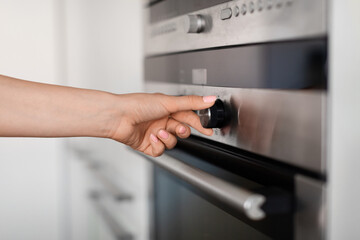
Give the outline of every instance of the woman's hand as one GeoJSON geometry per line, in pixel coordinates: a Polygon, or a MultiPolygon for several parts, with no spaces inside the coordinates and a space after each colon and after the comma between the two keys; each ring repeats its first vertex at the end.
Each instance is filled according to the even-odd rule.
{"type": "Polygon", "coordinates": [[[162,154],[165,148],[173,148],[177,142],[176,137],[187,138],[190,134],[189,125],[207,136],[213,133],[212,129],[204,129],[201,125],[198,116],[191,110],[198,110],[211,107],[216,100],[215,96],[202,97],[198,96],[188,96],[176,97],[159,94],[128,94],[118,95],[100,91],[44,84],[16,79],[0,75],[0,136],[9,137],[99,137],[114,139],[146,154],[153,156],[158,156],[162,154]]]}
{"type": "Polygon", "coordinates": [[[208,96],[204,97],[198,96],[185,96],[177,97],[160,94],[132,94],[118,95],[119,103],[119,116],[114,118],[116,120],[109,137],[125,144],[148,155],[155,156],[159,156],[164,152],[165,148],[170,149],[176,145],[177,141],[176,136],[183,138],[187,138],[190,134],[190,126],[202,133],[206,135],[212,135],[213,130],[203,128],[200,123],[199,118],[192,110],[198,110],[208,108],[212,106],[216,100],[216,96],[208,96]]]}

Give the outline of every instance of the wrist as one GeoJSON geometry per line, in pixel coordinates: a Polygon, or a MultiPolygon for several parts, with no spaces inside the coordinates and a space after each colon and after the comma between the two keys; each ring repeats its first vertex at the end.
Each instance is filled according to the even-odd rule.
{"type": "Polygon", "coordinates": [[[84,122],[83,127],[89,128],[84,130],[85,132],[85,136],[105,138],[111,138],[116,125],[118,125],[122,117],[121,108],[119,105],[118,95],[106,92],[99,91],[95,91],[91,90],[90,94],[89,96],[93,95],[89,99],[88,103],[93,103],[86,109],[90,111],[88,111],[84,120],[90,122],[84,122]]]}
{"type": "Polygon", "coordinates": [[[104,93],[107,95],[105,100],[106,104],[105,110],[103,112],[103,123],[100,125],[104,127],[100,130],[101,133],[101,137],[113,139],[116,134],[116,133],[124,120],[124,97],[123,95],[108,93],[104,93]]]}

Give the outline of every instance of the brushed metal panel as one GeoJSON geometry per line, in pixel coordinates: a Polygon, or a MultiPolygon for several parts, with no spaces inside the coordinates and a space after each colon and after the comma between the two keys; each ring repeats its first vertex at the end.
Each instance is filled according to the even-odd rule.
{"type": "Polygon", "coordinates": [[[191,13],[192,14],[200,14],[204,16],[206,20],[206,24],[204,32],[197,34],[187,34],[184,29],[184,23],[186,16],[180,16],[153,24],[149,22],[149,9],[144,9],[145,33],[145,55],[149,56],[174,52],[185,51],[215,47],[285,40],[310,38],[311,37],[326,36],[327,31],[326,20],[326,0],[303,0],[283,1],[282,6],[277,8],[273,0],[273,5],[270,9],[266,7],[259,11],[257,7],[253,13],[248,12],[244,15],[241,14],[237,17],[233,16],[229,19],[225,20],[221,20],[220,16],[223,9],[228,8],[234,9],[236,6],[241,7],[245,4],[247,7],[252,2],[258,1],[242,0],[237,1],[231,1],[191,13]]]}
{"type": "Polygon", "coordinates": [[[295,240],[318,240],[325,239],[326,213],[326,203],[325,199],[326,189],[324,183],[301,175],[297,175],[295,179],[295,184],[296,188],[295,193],[297,201],[297,207],[295,215],[295,240]]]}
{"type": "Polygon", "coordinates": [[[326,96],[325,90],[280,90],[258,89],[247,89],[216,87],[159,83],[146,83],[146,92],[160,92],[173,95],[216,95],[232,108],[232,119],[229,125],[221,129],[214,129],[214,135],[209,137],[203,135],[192,129],[192,134],[196,135],[256,153],[276,159],[283,162],[317,172],[324,173],[325,165],[322,161],[324,144],[323,141],[323,119],[325,110],[326,96]]]}
{"type": "MultiPolygon", "coordinates": [[[[245,46],[239,46],[222,49],[197,51],[146,58],[144,62],[144,74],[147,81],[188,84],[202,84],[210,86],[247,88],[298,89],[309,88],[326,88],[327,54],[327,39],[312,39],[312,40],[262,44],[245,46]],[[194,81],[194,72],[200,69],[206,70],[206,81],[194,81]]],[[[197,75],[195,80],[199,80],[197,75]]]]}

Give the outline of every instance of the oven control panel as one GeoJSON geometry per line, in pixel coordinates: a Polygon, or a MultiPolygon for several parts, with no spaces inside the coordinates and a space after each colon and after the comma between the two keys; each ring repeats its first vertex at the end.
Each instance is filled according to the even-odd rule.
{"type": "Polygon", "coordinates": [[[212,107],[197,112],[202,125],[206,128],[213,128],[215,133],[211,136],[206,136],[192,128],[192,134],[218,142],[263,155],[294,165],[317,172],[324,172],[326,167],[322,164],[323,128],[326,95],[325,91],[320,89],[306,90],[281,90],[259,89],[249,89],[203,86],[197,85],[155,83],[146,83],[146,92],[160,92],[172,95],[198,95],[202,96],[215,95],[219,98],[212,107]]]}
{"type": "MultiPolygon", "coordinates": [[[[226,46],[287,40],[325,36],[327,31],[326,26],[326,0],[237,0],[230,1],[207,8],[171,18],[155,22],[150,22],[151,11],[151,7],[145,10],[145,53],[148,56],[200,49],[226,46]]],[[[167,13],[163,13],[165,17],[167,13]]]]}

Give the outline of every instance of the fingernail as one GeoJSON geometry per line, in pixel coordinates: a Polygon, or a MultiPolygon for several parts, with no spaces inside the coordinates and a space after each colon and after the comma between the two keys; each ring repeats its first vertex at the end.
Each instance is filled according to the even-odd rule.
{"type": "Polygon", "coordinates": [[[184,134],[186,132],[186,128],[183,126],[182,125],[179,129],[179,132],[180,134],[184,134]]]}
{"type": "Polygon", "coordinates": [[[159,141],[157,137],[153,134],[150,134],[150,138],[153,142],[157,143],[159,141]]]}
{"type": "Polygon", "coordinates": [[[162,130],[159,131],[159,136],[164,139],[166,139],[170,136],[169,135],[166,131],[162,130]]]}
{"type": "Polygon", "coordinates": [[[214,102],[217,98],[216,96],[203,96],[203,101],[206,103],[214,102]]]}

